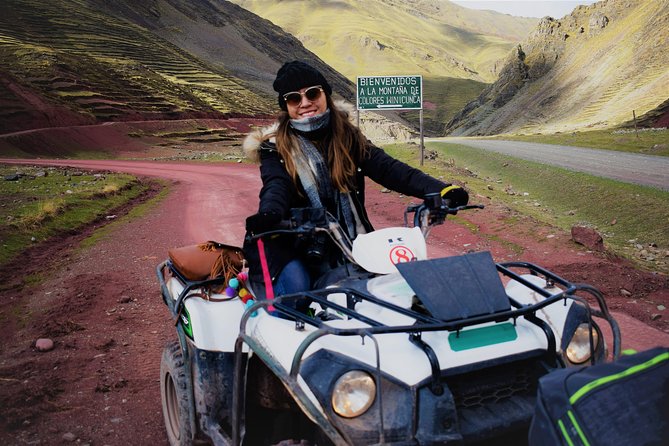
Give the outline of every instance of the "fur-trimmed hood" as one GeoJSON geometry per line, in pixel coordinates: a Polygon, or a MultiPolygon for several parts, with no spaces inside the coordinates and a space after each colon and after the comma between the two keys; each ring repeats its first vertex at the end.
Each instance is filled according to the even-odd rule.
{"type": "MultiPolygon", "coordinates": [[[[263,142],[267,141],[274,142],[274,138],[279,124],[278,121],[270,125],[253,131],[247,135],[243,142],[242,146],[245,156],[252,161],[258,163],[260,160],[260,147],[263,142]]],[[[334,101],[334,108],[339,111],[344,112],[355,125],[353,111],[355,111],[353,105],[342,100],[334,101]]]]}

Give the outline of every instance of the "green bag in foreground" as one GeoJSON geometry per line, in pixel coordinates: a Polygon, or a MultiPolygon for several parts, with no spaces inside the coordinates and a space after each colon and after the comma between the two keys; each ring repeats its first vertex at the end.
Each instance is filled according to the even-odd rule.
{"type": "Polygon", "coordinates": [[[659,347],[645,351],[623,356],[614,362],[578,368],[561,369],[540,378],[536,409],[529,432],[529,445],[560,445],[579,446],[612,445],[621,446],[664,445],[669,444],[669,348],[659,347]]]}

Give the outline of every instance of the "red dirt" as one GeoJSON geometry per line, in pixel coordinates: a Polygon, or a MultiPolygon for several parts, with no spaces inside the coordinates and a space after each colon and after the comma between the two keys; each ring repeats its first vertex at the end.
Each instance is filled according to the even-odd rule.
{"type": "Polygon", "coordinates": [[[95,121],[91,118],[73,111],[64,106],[55,104],[47,100],[33,90],[26,88],[15,82],[11,81],[8,77],[2,76],[0,81],[7,90],[10,95],[14,96],[13,101],[7,101],[8,98],[0,98],[0,108],[6,107],[10,107],[18,102],[21,106],[23,113],[19,116],[15,116],[0,122],[0,132],[4,133],[12,131],[22,130],[28,128],[58,126],[66,126],[91,124],[95,121]]]}
{"type": "Polygon", "coordinates": [[[268,121],[261,119],[251,119],[229,118],[227,119],[187,119],[168,121],[144,121],[110,122],[100,125],[80,125],[65,127],[51,127],[20,131],[0,135],[0,153],[11,153],[18,150],[31,157],[62,158],[74,157],[81,158],[88,152],[97,158],[100,152],[107,152],[110,156],[124,158],[147,158],[153,156],[161,156],[163,151],[157,145],[166,140],[155,137],[128,137],[128,135],[147,135],[177,132],[192,132],[202,128],[211,129],[229,129],[234,132],[248,133],[252,126],[262,124],[268,121]]]}
{"type": "MultiPolygon", "coordinates": [[[[113,227],[109,234],[89,249],[76,248],[89,231],[55,240],[27,252],[11,266],[0,270],[0,319],[6,332],[0,347],[0,444],[60,445],[69,442],[94,445],[166,444],[159,392],[159,364],[163,345],[174,337],[173,323],[161,299],[154,269],[171,247],[212,239],[231,244],[241,245],[244,218],[256,210],[259,181],[257,167],[242,164],[166,163],[114,161],[52,161],[87,168],[127,171],[145,177],[163,177],[172,181],[169,196],[147,212],[145,216],[113,227]],[[55,349],[39,353],[34,347],[35,340],[44,337],[54,339],[55,349]],[[39,285],[18,284],[31,271],[45,274],[39,285]]],[[[669,325],[666,315],[652,321],[658,305],[669,306],[669,284],[666,276],[638,271],[623,261],[588,251],[572,242],[568,234],[515,215],[479,196],[471,200],[485,204],[487,209],[460,213],[471,224],[470,228],[452,221],[433,230],[428,241],[430,256],[461,254],[469,251],[490,250],[497,261],[521,259],[539,264],[572,281],[587,282],[601,289],[622,325],[623,347],[640,349],[669,344],[669,325]],[[629,298],[619,294],[622,287],[633,293],[629,298]]],[[[368,208],[376,228],[401,225],[403,209],[410,199],[380,192],[379,186],[369,184],[368,208]]]]}

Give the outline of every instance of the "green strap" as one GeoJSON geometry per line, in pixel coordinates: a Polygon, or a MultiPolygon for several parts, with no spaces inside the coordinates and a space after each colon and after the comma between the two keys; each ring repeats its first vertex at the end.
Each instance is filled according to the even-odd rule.
{"type": "Polygon", "coordinates": [[[564,416],[558,420],[558,425],[561,432],[568,445],[569,446],[575,446],[576,434],[580,442],[576,440],[576,444],[586,446],[590,446],[589,442],[571,410],[567,411],[568,420],[564,416]],[[566,422],[571,424],[570,429],[567,429],[566,422]]]}
{"type": "Polygon", "coordinates": [[[573,442],[572,442],[570,437],[566,429],[562,420],[558,420],[558,424],[563,436],[567,442],[569,446],[574,446],[573,442]]]}
{"type": "Polygon", "coordinates": [[[582,442],[585,446],[590,446],[590,445],[585,435],[577,421],[571,410],[568,410],[568,415],[580,438],[582,442]]]}
{"type": "Polygon", "coordinates": [[[621,372],[595,380],[582,387],[571,396],[569,401],[573,405],[582,397],[592,390],[608,383],[634,374],[645,370],[663,361],[669,360],[669,352],[665,352],[641,364],[629,368],[621,372]]]}

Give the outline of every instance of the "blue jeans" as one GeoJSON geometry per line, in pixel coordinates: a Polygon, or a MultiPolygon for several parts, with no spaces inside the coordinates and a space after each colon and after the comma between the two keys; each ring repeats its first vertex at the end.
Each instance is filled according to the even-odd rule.
{"type": "MultiPolygon", "coordinates": [[[[279,296],[307,291],[311,289],[311,278],[308,270],[305,264],[299,259],[294,259],[287,264],[279,275],[273,287],[275,296],[279,296]]],[[[299,311],[305,312],[309,306],[309,300],[305,298],[303,299],[291,299],[284,302],[287,306],[293,307],[299,311]]]]}

